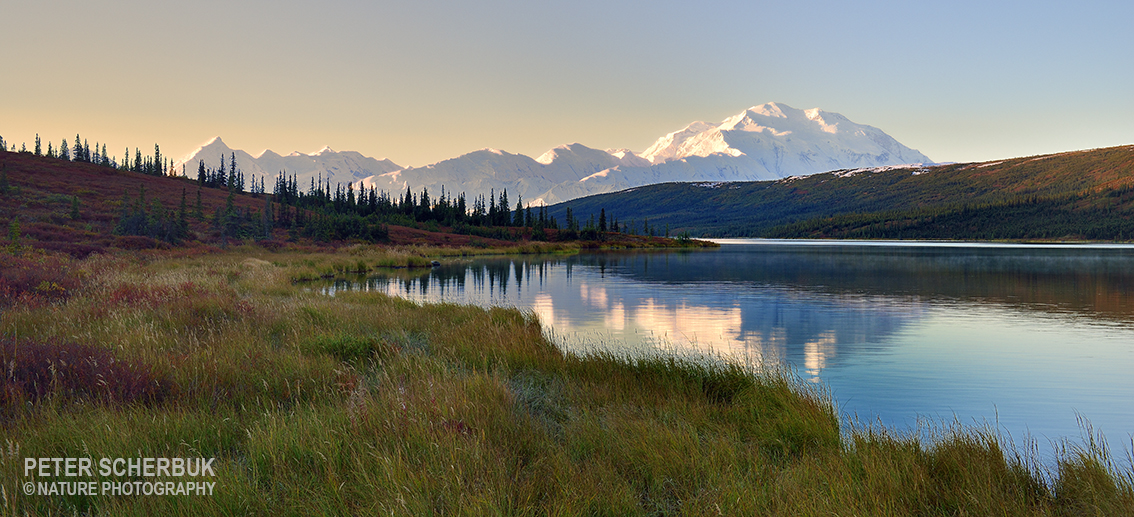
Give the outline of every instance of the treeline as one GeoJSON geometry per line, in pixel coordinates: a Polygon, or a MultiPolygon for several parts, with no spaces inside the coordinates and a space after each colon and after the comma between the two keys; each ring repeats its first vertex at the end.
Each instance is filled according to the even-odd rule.
{"type": "Polygon", "coordinates": [[[90,146],[88,141],[77,134],[72,145],[64,138],[56,148],[51,141],[46,142],[46,150],[43,142],[37,132],[32,150],[28,149],[26,143],[22,143],[18,151],[13,143],[9,149],[7,141],[0,137],[0,150],[30,154],[68,161],[88,163],[121,170],[156,176],[173,175],[173,160],[162,156],[159,145],[155,143],[153,155],[143,155],[139,148],[135,147],[132,161],[129,147],[125,148],[122,160],[109,154],[105,144],[90,146]]]}
{"type": "Polygon", "coordinates": [[[189,234],[188,216],[184,189],[179,209],[176,214],[171,210],[164,207],[160,199],[155,196],[147,201],[145,187],[141,185],[136,199],[132,199],[128,191],[123,193],[119,219],[113,230],[113,234],[122,235],[144,236],[176,244],[186,238],[189,234]]]}
{"type": "MultiPolygon", "coordinates": [[[[447,227],[458,233],[504,240],[532,239],[537,240],[604,240],[607,234],[627,228],[635,234],[639,225],[620,225],[616,218],[608,217],[605,208],[583,220],[568,210],[562,221],[550,215],[546,206],[532,207],[518,198],[513,208],[506,189],[497,195],[493,189],[486,198],[483,194],[468,200],[464,192],[454,195],[443,188],[439,196],[433,197],[426,187],[416,194],[408,187],[403,195],[396,196],[373,187],[337,184],[332,187],[330,180],[312,179],[306,189],[301,189],[296,175],[279,172],[269,196],[265,177],[247,176],[237,165],[235,153],[226,158],[222,155],[217,168],[206,167],[203,160],[199,160],[196,181],[198,189],[195,207],[188,208],[183,189],[181,206],[175,211],[163,206],[155,195],[148,199],[142,186],[134,198],[129,191],[123,194],[118,222],[112,231],[119,235],[145,236],[175,244],[191,236],[189,219],[208,222],[222,239],[270,239],[275,228],[286,229],[291,237],[306,237],[325,241],[355,239],[372,242],[388,239],[388,225],[416,226],[434,230],[447,227]],[[224,207],[218,207],[213,214],[205,214],[201,204],[202,188],[227,190],[228,196],[224,207]],[[265,199],[260,210],[236,207],[233,196],[246,193],[265,199]]],[[[10,146],[12,151],[68,161],[87,163],[154,176],[183,176],[183,171],[174,171],[172,160],[163,156],[157,143],[152,156],[143,156],[137,147],[131,160],[129,147],[121,160],[109,154],[105,144],[90,145],[77,134],[72,146],[64,138],[57,148],[52,142],[43,143],[37,133],[34,148],[10,146]]],[[[646,223],[641,226],[642,232],[653,236],[657,230],[646,223]]],[[[9,150],[8,143],[0,136],[0,150],[9,150]]]]}
{"type": "Polygon", "coordinates": [[[307,235],[320,239],[349,238],[366,238],[374,234],[376,225],[418,226],[436,230],[443,226],[451,228],[456,233],[513,241],[522,237],[538,240],[602,240],[608,231],[608,219],[604,209],[597,220],[593,216],[585,223],[569,212],[563,223],[549,215],[546,206],[533,207],[518,199],[512,208],[506,189],[497,196],[493,189],[487,197],[480,195],[469,201],[464,192],[455,195],[442,188],[440,195],[432,197],[427,187],[415,194],[409,187],[401,196],[394,196],[373,186],[356,188],[352,183],[332,185],[321,177],[313,178],[305,190],[299,187],[297,176],[281,173],[276,178],[272,196],[278,203],[276,223],[287,228],[302,227],[307,235]],[[306,230],[309,224],[316,224],[317,230],[306,230]]]}
{"type": "Polygon", "coordinates": [[[1035,196],[1022,197],[1008,201],[913,210],[850,214],[814,219],[776,227],[764,232],[764,237],[773,238],[906,239],[946,240],[951,239],[986,240],[1050,240],[1054,239],[1123,241],[1134,239],[1134,188],[1128,186],[1098,195],[1074,194],[1043,198],[1035,196]]]}
{"type": "Polygon", "coordinates": [[[197,176],[198,186],[202,187],[234,190],[238,192],[248,192],[256,196],[265,193],[264,186],[264,179],[262,175],[258,183],[254,174],[247,178],[251,185],[246,189],[246,177],[237,165],[234,151],[230,156],[229,166],[227,171],[225,165],[225,157],[221,154],[218,168],[214,169],[206,167],[203,160],[199,161],[197,176]]]}

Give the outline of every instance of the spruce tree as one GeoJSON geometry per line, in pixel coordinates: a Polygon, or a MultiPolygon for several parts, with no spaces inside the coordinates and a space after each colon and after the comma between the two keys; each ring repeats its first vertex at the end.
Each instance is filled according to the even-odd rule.
{"type": "Polygon", "coordinates": [[[42,154],[41,141],[40,137],[37,132],[35,138],[34,152],[35,156],[41,156],[42,154]]]}
{"type": "Polygon", "coordinates": [[[77,133],[73,146],[72,153],[72,160],[80,162],[83,161],[83,149],[80,138],[77,133]]]}
{"type": "Polygon", "coordinates": [[[59,149],[59,159],[70,161],[71,159],[68,145],[66,139],[63,139],[61,145],[59,149]]]}
{"type": "Polygon", "coordinates": [[[511,224],[511,208],[508,202],[507,190],[503,189],[502,193],[499,199],[499,206],[498,213],[499,221],[494,224],[499,226],[507,226],[511,224]]]}
{"type": "MultiPolygon", "coordinates": [[[[230,170],[230,176],[239,176],[239,170],[237,167],[235,158],[235,154],[233,151],[231,155],[230,170]]],[[[242,191],[243,189],[243,181],[238,181],[237,187],[242,191]]]]}
{"type": "Polygon", "coordinates": [[[215,181],[215,188],[227,187],[228,179],[225,167],[225,160],[222,154],[220,158],[219,168],[216,172],[215,181]]]}

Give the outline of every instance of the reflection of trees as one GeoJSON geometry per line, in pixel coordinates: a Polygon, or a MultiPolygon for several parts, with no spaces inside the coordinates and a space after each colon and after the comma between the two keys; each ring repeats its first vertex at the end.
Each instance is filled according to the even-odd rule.
{"type": "Polygon", "coordinates": [[[727,248],[706,252],[638,252],[478,259],[425,270],[392,270],[365,281],[368,288],[402,293],[414,299],[447,299],[532,307],[534,292],[551,302],[545,307],[560,332],[602,328],[628,343],[666,336],[675,345],[720,346],[763,360],[778,360],[801,366],[815,379],[831,360],[886,346],[896,332],[921,318],[928,303],[939,301],[969,305],[991,304],[1025,311],[1069,311],[1096,319],[1134,321],[1129,293],[1134,291],[1134,254],[1085,252],[1081,250],[1037,250],[766,246],[755,248],[727,248]]]}
{"type": "Polygon", "coordinates": [[[1000,305],[1017,309],[1075,313],[1086,317],[1125,322],[1134,321],[1134,304],[1129,293],[1134,293],[1134,252],[1127,250],[1042,249],[1030,248],[935,248],[868,246],[779,246],[728,246],[716,251],[658,254],[638,253],[608,254],[602,258],[579,256],[580,263],[597,266],[600,260],[606,271],[647,282],[668,283],[726,282],[757,286],[774,286],[832,294],[873,295],[1000,305]]]}
{"type": "MultiPolygon", "coordinates": [[[[563,266],[565,261],[561,257],[548,259],[532,258],[519,259],[505,258],[494,258],[452,263],[429,269],[396,269],[379,271],[369,278],[363,279],[336,281],[336,289],[348,289],[362,285],[369,289],[383,290],[392,285],[397,287],[393,291],[416,298],[444,298],[447,293],[463,293],[466,288],[485,293],[492,299],[507,298],[510,289],[521,292],[525,282],[534,282],[541,287],[550,267],[563,266]]],[[[569,277],[571,265],[567,263],[566,270],[569,277]]]]}

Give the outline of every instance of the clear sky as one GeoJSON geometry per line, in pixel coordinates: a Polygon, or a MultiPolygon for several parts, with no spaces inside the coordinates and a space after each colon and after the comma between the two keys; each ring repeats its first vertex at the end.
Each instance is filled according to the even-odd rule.
{"type": "Polygon", "coordinates": [[[719,121],[752,105],[776,100],[800,109],[818,107],[879,128],[937,161],[976,161],[1134,143],[1134,1],[954,1],[634,1],[428,0],[114,1],[6,0],[0,7],[0,134],[10,143],[73,140],[76,133],[120,156],[127,145],[149,153],[157,142],[166,156],[179,157],[216,135],[244,151],[312,152],[326,145],[417,167],[488,146],[534,156],[563,143],[642,151],[657,138],[696,120],[719,121]]]}

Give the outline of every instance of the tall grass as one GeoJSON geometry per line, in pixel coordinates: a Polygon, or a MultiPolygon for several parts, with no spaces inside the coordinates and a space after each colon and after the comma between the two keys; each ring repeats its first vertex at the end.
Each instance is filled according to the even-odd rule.
{"type": "Polygon", "coordinates": [[[66,297],[39,304],[10,304],[0,316],[0,341],[38,346],[31,359],[6,357],[4,389],[22,396],[5,398],[0,424],[0,504],[9,514],[286,514],[923,515],[1116,515],[1134,513],[1131,468],[1119,466],[1096,441],[1068,448],[1050,471],[1014,452],[992,433],[962,427],[946,428],[929,437],[899,435],[878,427],[843,430],[826,395],[779,371],[753,372],[736,365],[660,356],[627,358],[604,353],[568,354],[548,341],[532,313],[442,304],[419,305],[371,292],[341,292],[329,298],[293,282],[302,271],[378,264],[381,251],[362,247],[331,255],[269,252],[249,247],[217,255],[159,259],[95,256],[68,264],[78,280],[66,297]],[[25,457],[141,457],[216,457],[216,492],[211,496],[26,496],[20,492],[25,457]],[[96,384],[55,384],[57,392],[16,391],[36,364],[57,363],[68,357],[101,357],[92,373],[124,383],[139,375],[163,387],[165,396],[101,397],[96,384]],[[110,358],[130,368],[119,372],[106,365],[110,358]]]}

